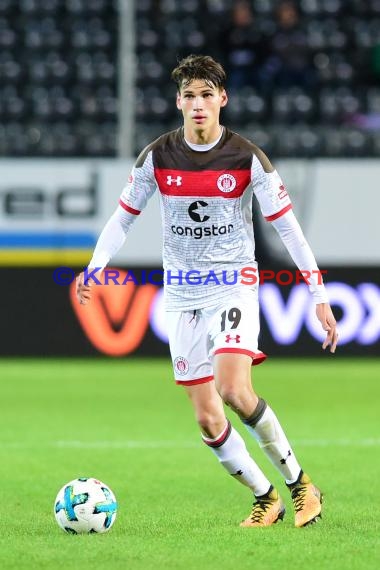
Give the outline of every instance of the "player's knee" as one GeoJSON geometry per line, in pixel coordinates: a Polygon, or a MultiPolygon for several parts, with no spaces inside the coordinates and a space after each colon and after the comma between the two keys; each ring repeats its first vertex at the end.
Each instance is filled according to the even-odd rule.
{"type": "Polygon", "coordinates": [[[245,417],[248,413],[248,416],[256,404],[255,399],[257,400],[252,390],[248,388],[242,388],[239,386],[232,384],[228,384],[220,388],[219,393],[225,404],[241,417],[245,417]]]}
{"type": "Polygon", "coordinates": [[[227,405],[233,409],[238,409],[241,401],[241,395],[235,386],[229,385],[220,388],[219,392],[221,397],[226,405],[227,405]]]}
{"type": "Polygon", "coordinates": [[[211,412],[203,411],[197,413],[196,417],[198,424],[204,434],[205,433],[208,437],[216,437],[224,427],[225,422],[225,418],[220,418],[211,412]]]}

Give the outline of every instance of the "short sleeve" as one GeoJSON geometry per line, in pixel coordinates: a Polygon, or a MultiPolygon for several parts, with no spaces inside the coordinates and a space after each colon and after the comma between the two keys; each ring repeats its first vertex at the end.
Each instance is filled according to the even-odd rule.
{"type": "Polygon", "coordinates": [[[148,201],[154,193],[157,187],[156,181],[154,175],[154,171],[152,157],[152,151],[150,151],[141,158],[142,154],[137,160],[130,174],[126,185],[122,191],[119,202],[120,206],[126,211],[135,215],[139,215],[146,205],[148,201]]]}
{"type": "Polygon", "coordinates": [[[254,154],[251,169],[251,179],[253,190],[259,203],[261,211],[265,219],[270,222],[280,217],[292,208],[291,200],[283,183],[281,178],[276,170],[270,172],[266,172],[263,167],[261,161],[254,154]]]}

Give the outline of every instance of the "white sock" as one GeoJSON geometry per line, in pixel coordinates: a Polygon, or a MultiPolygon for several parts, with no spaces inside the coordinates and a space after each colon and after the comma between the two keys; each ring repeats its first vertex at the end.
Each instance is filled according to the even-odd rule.
{"type": "Polygon", "coordinates": [[[254,414],[244,422],[248,430],[255,438],[264,452],[279,471],[285,479],[286,483],[290,484],[296,481],[300,473],[301,469],[287,438],[276,416],[271,408],[260,398],[259,403],[262,407],[263,412],[257,422],[254,419],[254,414]]]}
{"type": "Polygon", "coordinates": [[[210,448],[230,475],[246,486],[250,488],[257,497],[267,493],[271,485],[261,470],[249,454],[244,441],[240,435],[231,425],[229,421],[221,433],[214,439],[208,438],[202,435],[202,439],[210,448]]]}

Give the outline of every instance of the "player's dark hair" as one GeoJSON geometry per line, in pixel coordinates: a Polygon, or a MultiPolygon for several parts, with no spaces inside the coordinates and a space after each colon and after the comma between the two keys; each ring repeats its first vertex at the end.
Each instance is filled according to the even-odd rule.
{"type": "Polygon", "coordinates": [[[211,56],[203,55],[197,55],[191,54],[180,61],[178,65],[172,72],[171,77],[176,84],[178,91],[185,86],[194,80],[204,80],[208,85],[223,89],[226,82],[226,74],[221,64],[214,60],[211,56]]]}

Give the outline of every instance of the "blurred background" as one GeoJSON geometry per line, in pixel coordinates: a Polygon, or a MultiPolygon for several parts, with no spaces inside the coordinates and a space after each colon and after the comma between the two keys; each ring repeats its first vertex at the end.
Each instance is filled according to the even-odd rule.
{"type": "MultiPolygon", "coordinates": [[[[0,0],[0,282],[2,305],[2,340],[0,350],[2,355],[168,355],[161,287],[145,285],[99,289],[93,308],[84,309],[76,305],[70,280],[89,260],[98,235],[115,206],[137,154],[157,136],[180,125],[181,118],[175,106],[175,87],[170,80],[170,72],[180,58],[192,53],[209,53],[224,64],[228,73],[229,104],[223,112],[222,122],[262,147],[278,169],[293,200],[294,209],[323,271],[333,307],[340,322],[341,355],[378,355],[380,346],[380,236],[378,219],[380,208],[380,0],[54,0],[0,0]]],[[[269,283],[261,287],[262,325],[262,349],[272,355],[319,355],[322,335],[314,319],[314,309],[305,285],[269,283]]],[[[140,279],[144,271],[161,268],[161,234],[158,201],[156,196],[132,229],[126,245],[113,261],[113,266],[134,271],[140,279]]],[[[253,221],[257,239],[257,255],[262,268],[293,268],[291,260],[254,203],[253,221]]]]}

